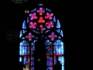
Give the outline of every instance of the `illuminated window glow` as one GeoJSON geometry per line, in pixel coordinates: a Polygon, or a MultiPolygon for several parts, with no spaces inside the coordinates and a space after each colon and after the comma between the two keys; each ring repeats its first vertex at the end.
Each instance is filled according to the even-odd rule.
{"type": "Polygon", "coordinates": [[[20,31],[19,38],[20,38],[19,49],[19,62],[22,62],[24,65],[29,64],[30,68],[30,70],[35,70],[35,57],[33,56],[34,54],[35,49],[36,51],[36,45],[35,45],[38,40],[40,39],[39,37],[40,35],[41,39],[44,39],[44,45],[46,46],[44,46],[46,50],[46,70],[53,70],[55,66],[57,63],[57,56],[58,58],[59,63],[60,61],[61,67],[62,69],[60,70],[64,70],[64,45],[63,36],[63,32],[60,20],[55,15],[50,9],[46,8],[44,8],[42,4],[38,4],[40,5],[36,8],[28,12],[27,16],[26,14],[27,17],[23,20],[22,27],[20,31]]]}

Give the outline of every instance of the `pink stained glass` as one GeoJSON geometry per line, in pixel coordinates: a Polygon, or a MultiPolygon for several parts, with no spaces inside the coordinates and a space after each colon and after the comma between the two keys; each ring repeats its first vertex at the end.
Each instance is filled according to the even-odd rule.
{"type": "Polygon", "coordinates": [[[38,15],[42,15],[44,12],[43,8],[38,8],[40,9],[36,11],[40,14],[38,15]]]}
{"type": "Polygon", "coordinates": [[[48,13],[47,11],[45,18],[46,19],[50,19],[51,20],[53,16],[53,13],[48,13]]]}
{"type": "Polygon", "coordinates": [[[44,17],[40,17],[38,21],[38,23],[44,23],[46,21],[42,18],[44,17]]]}
{"type": "Polygon", "coordinates": [[[30,22],[29,25],[30,30],[31,29],[35,29],[37,25],[37,23],[35,22],[30,22]]]}
{"type": "Polygon", "coordinates": [[[54,27],[52,22],[46,22],[46,27],[49,28],[49,29],[54,27]]]}
{"type": "Polygon", "coordinates": [[[52,32],[51,35],[48,36],[52,41],[58,36],[54,34],[56,33],[52,32]]]}
{"type": "Polygon", "coordinates": [[[30,33],[25,37],[30,41],[32,40],[32,34],[30,33]]]}
{"type": "Polygon", "coordinates": [[[30,20],[38,19],[37,18],[36,13],[31,13],[33,14],[29,14],[30,18],[30,20]]]}

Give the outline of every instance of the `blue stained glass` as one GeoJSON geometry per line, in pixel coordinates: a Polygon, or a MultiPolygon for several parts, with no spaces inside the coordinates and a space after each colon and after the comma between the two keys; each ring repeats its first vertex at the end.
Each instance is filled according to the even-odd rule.
{"type": "Polygon", "coordinates": [[[56,53],[56,47],[54,45],[54,53],[56,53]]]}
{"type": "Polygon", "coordinates": [[[21,43],[20,41],[20,55],[28,54],[27,53],[27,51],[28,47],[27,49],[28,44],[24,39],[21,43]]]}
{"type": "Polygon", "coordinates": [[[56,30],[59,34],[61,30],[59,29],[56,30]]]}
{"type": "Polygon", "coordinates": [[[58,19],[57,22],[56,28],[61,28],[60,21],[58,19]]]}
{"type": "Polygon", "coordinates": [[[63,31],[61,29],[60,35],[63,37],[63,31]]]}
{"type": "Polygon", "coordinates": [[[20,55],[26,55],[28,51],[27,52],[27,47],[20,46],[20,55]]]}
{"type": "Polygon", "coordinates": [[[31,52],[32,54],[35,49],[35,43],[32,42],[31,45],[31,52]]]}
{"type": "Polygon", "coordinates": [[[53,44],[55,45],[59,46],[57,47],[63,46],[63,42],[60,40],[55,40],[57,41],[53,44]]]}
{"type": "Polygon", "coordinates": [[[57,40],[54,44],[55,48],[54,53],[61,54],[65,53],[64,52],[63,42],[61,40],[57,40]]]}
{"type": "Polygon", "coordinates": [[[64,70],[64,65],[62,65],[62,70],[64,70]]]}
{"type": "Polygon", "coordinates": [[[22,35],[22,31],[20,31],[20,34],[19,36],[21,39],[22,35]]]}
{"type": "MultiPolygon", "coordinates": [[[[36,44],[34,43],[38,40],[34,40],[33,43],[36,44]]],[[[37,38],[37,37],[36,36],[36,38],[37,38]]]]}
{"type": "Polygon", "coordinates": [[[20,50],[19,54],[22,55],[24,55],[24,49],[21,45],[20,48],[20,50]]]}
{"type": "Polygon", "coordinates": [[[48,40],[46,40],[45,45],[51,45],[51,42],[48,40]]]}
{"type": "Polygon", "coordinates": [[[60,57],[58,59],[60,62],[62,66],[62,70],[64,70],[64,56],[60,57]]]}
{"type": "Polygon", "coordinates": [[[55,23],[56,21],[56,19],[54,15],[53,20],[55,23]]]}
{"type": "Polygon", "coordinates": [[[61,48],[57,48],[56,51],[57,54],[64,54],[64,50],[62,46],[61,48]]]}
{"type": "Polygon", "coordinates": [[[19,62],[22,62],[22,57],[19,57],[19,62]]]}
{"type": "Polygon", "coordinates": [[[47,58],[47,66],[52,66],[53,62],[52,64],[53,61],[51,57],[47,58]]]}
{"type": "Polygon", "coordinates": [[[23,35],[24,34],[28,31],[24,30],[21,30],[20,33],[19,37],[21,38],[23,35]]]}
{"type": "Polygon", "coordinates": [[[28,42],[25,40],[24,40],[19,44],[22,45],[25,47],[29,46],[28,45],[28,42]]]}
{"type": "Polygon", "coordinates": [[[24,35],[27,31],[26,30],[22,30],[22,31],[24,35]]]}
{"type": "Polygon", "coordinates": [[[26,20],[24,20],[22,24],[22,29],[26,29],[27,28],[26,25],[26,20]]]}
{"type": "Polygon", "coordinates": [[[27,57],[24,57],[24,64],[28,63],[27,62],[27,57]]]}
{"type": "Polygon", "coordinates": [[[64,56],[59,57],[58,59],[63,66],[64,64],[64,56]]]}
{"type": "Polygon", "coordinates": [[[29,48],[25,47],[24,48],[24,53],[26,56],[28,51],[26,50],[29,48]]]}

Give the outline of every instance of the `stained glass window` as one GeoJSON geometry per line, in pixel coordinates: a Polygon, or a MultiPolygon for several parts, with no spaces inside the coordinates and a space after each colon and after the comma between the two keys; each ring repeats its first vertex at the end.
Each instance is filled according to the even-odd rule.
{"type": "MultiPolygon", "coordinates": [[[[64,70],[64,47],[63,34],[62,25],[61,27],[62,23],[60,21],[50,9],[46,8],[41,4],[39,4],[38,7],[32,10],[26,12],[26,16],[27,16],[24,20],[22,24],[22,29],[21,27],[19,38],[20,38],[19,49],[19,62],[23,63],[23,65],[27,65],[28,63],[30,70],[35,70],[35,64],[36,56],[34,56],[35,52],[36,50],[37,52],[36,48],[37,46],[41,47],[38,45],[35,44],[42,39],[44,44],[43,47],[44,49],[45,47],[46,53],[45,52],[46,57],[45,55],[46,61],[45,59],[46,63],[46,70],[54,70],[57,63],[59,62],[61,66],[61,70],[64,70]]],[[[39,51],[40,53],[42,49],[43,51],[42,47],[41,50],[39,51]]],[[[39,53],[36,54],[39,55],[39,53]]],[[[40,59],[37,60],[40,61],[40,59]]]]}

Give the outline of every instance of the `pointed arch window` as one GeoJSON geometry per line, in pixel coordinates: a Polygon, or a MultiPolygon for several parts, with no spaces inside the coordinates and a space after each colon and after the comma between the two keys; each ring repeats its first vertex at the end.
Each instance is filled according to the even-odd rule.
{"type": "Polygon", "coordinates": [[[41,3],[38,7],[30,11],[28,11],[27,10],[26,15],[28,17],[24,18],[22,25],[22,29],[21,27],[19,38],[20,38],[19,49],[19,62],[22,62],[24,65],[29,64],[30,66],[30,70],[35,70],[35,61],[34,63],[35,57],[33,55],[36,47],[35,43],[36,45],[36,43],[39,39],[39,35],[41,35],[40,37],[42,38],[44,42],[44,46],[42,47],[45,47],[46,51],[46,70],[54,70],[55,65],[57,64],[57,59],[60,62],[61,66],[61,70],[64,70],[64,44],[63,37],[65,36],[63,36],[62,23],[61,24],[59,20],[50,9],[43,7],[43,6],[41,3]]]}

